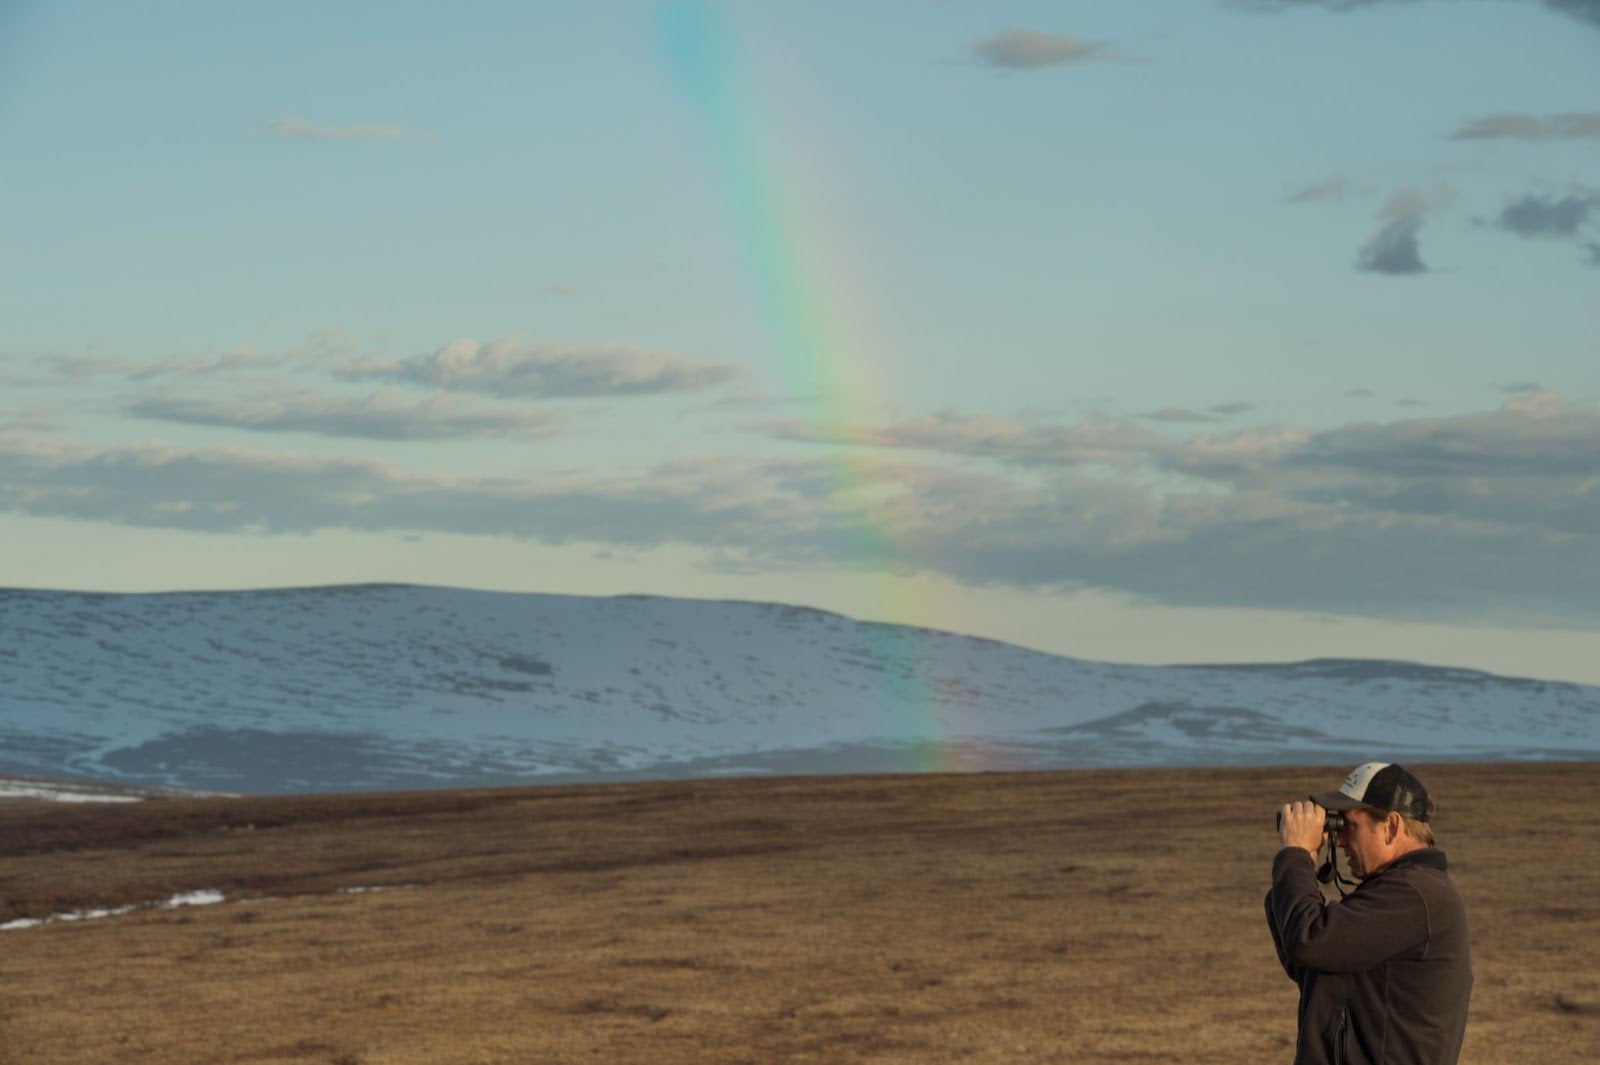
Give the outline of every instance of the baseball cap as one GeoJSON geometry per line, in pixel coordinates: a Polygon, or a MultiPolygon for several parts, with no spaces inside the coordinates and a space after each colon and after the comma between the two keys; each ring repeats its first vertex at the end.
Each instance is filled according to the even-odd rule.
{"type": "Polygon", "coordinates": [[[1402,766],[1390,763],[1369,762],[1356,767],[1345,779],[1337,791],[1314,793],[1309,796],[1312,801],[1330,811],[1341,811],[1366,806],[1388,811],[1396,811],[1407,817],[1427,822],[1435,806],[1420,781],[1402,766]]]}

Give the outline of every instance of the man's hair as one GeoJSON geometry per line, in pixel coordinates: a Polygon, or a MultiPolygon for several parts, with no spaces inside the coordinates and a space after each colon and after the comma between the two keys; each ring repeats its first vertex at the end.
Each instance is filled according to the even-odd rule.
{"type": "Polygon", "coordinates": [[[1403,817],[1404,828],[1407,834],[1429,848],[1435,846],[1435,839],[1431,824],[1411,817],[1403,817]]]}

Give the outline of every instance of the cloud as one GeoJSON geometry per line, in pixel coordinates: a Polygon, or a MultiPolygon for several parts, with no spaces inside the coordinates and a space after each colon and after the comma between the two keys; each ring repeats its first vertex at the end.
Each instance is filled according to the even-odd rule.
{"type": "MultiPolygon", "coordinates": [[[[0,433],[47,432],[60,430],[65,410],[34,404],[20,404],[13,406],[0,406],[0,433]]],[[[7,385],[5,378],[0,375],[0,385],[7,385]]]]}
{"type": "Polygon", "coordinates": [[[1592,211],[1600,207],[1600,193],[1572,194],[1559,198],[1530,194],[1513,201],[1505,206],[1494,223],[1498,227],[1524,237],[1548,237],[1563,238],[1575,236],[1584,225],[1592,211]]]}
{"type": "Polygon", "coordinates": [[[414,403],[404,403],[386,389],[357,402],[304,396],[280,400],[260,399],[254,401],[197,399],[172,397],[140,400],[126,405],[123,412],[135,417],[179,423],[242,429],[262,433],[299,432],[327,436],[397,441],[552,436],[563,430],[566,420],[552,413],[521,408],[469,408],[453,397],[436,396],[414,403]]]}
{"type": "Polygon", "coordinates": [[[1024,70],[1099,62],[1127,63],[1140,61],[1107,44],[1086,41],[1068,36],[1026,29],[1011,29],[972,45],[972,53],[984,64],[1000,68],[1024,70]]]}
{"type": "Polygon", "coordinates": [[[1187,408],[1168,407],[1139,415],[1143,420],[1171,423],[1194,423],[1213,422],[1217,420],[1214,414],[1195,411],[1187,408]]]}
{"type": "Polygon", "coordinates": [[[1320,7],[1338,11],[1347,11],[1396,0],[1227,0],[1227,6],[1250,11],[1267,13],[1278,12],[1304,7],[1320,7]]]}
{"type": "Polygon", "coordinates": [[[1421,217],[1429,212],[1449,207],[1457,199],[1454,187],[1442,182],[1429,191],[1412,186],[1403,187],[1389,197],[1380,216],[1390,221],[1421,217]]]}
{"type": "Polygon", "coordinates": [[[1547,531],[1593,532],[1597,526],[1569,526],[1563,515],[1600,508],[1600,408],[1570,402],[1555,392],[1519,392],[1492,412],[1381,423],[1362,423],[1329,430],[1250,431],[1197,437],[1169,453],[1165,461],[1175,470],[1242,488],[1267,488],[1299,500],[1339,500],[1378,509],[1536,525],[1547,531]],[[1531,504],[1530,493],[1542,496],[1538,505],[1531,504]]]}
{"type": "MultiPolygon", "coordinates": [[[[996,459],[1023,472],[1018,476],[905,467],[895,472],[905,496],[879,513],[898,516],[895,537],[935,568],[964,580],[1107,588],[1166,602],[1287,607],[1415,616],[1468,606],[1507,618],[1561,615],[1595,621],[1600,610],[1561,589],[1561,567],[1600,563],[1600,410],[1542,392],[1516,394],[1497,411],[1318,430],[1294,426],[1208,433],[1168,445],[1131,426],[1099,426],[1097,453],[1070,427],[1029,426],[950,413],[935,419],[812,435],[872,448],[920,448],[996,459]],[[1514,553],[1502,574],[1475,574],[1475,566],[1495,567],[1495,551],[1514,553]]],[[[1600,588],[1598,575],[1581,577],[1590,593],[1600,588]]]]}
{"type": "Polygon", "coordinates": [[[1052,466],[1097,465],[1125,467],[1141,461],[1165,446],[1160,437],[1148,430],[1130,423],[1102,420],[1071,426],[1055,426],[952,411],[946,411],[878,426],[858,424],[832,424],[798,420],[774,422],[752,427],[776,438],[810,443],[843,444],[886,449],[916,450],[968,457],[996,459],[1008,463],[1052,466]]]}
{"type": "Polygon", "coordinates": [[[242,347],[221,354],[177,355],[154,359],[143,359],[97,351],[56,353],[47,360],[50,372],[56,379],[81,381],[99,377],[108,377],[137,382],[169,377],[197,378],[234,375],[306,364],[304,353],[271,354],[254,348],[242,347]]]}
{"type": "Polygon", "coordinates": [[[1425,272],[1428,268],[1421,258],[1418,235],[1423,221],[1428,212],[1446,205],[1454,199],[1454,190],[1441,184],[1431,194],[1412,187],[1403,188],[1391,196],[1381,213],[1382,226],[1358,251],[1356,266],[1359,270],[1392,275],[1410,275],[1425,272]]]}
{"type": "Polygon", "coordinates": [[[0,432],[0,511],[216,532],[301,533],[324,529],[460,533],[641,549],[670,546],[698,549],[717,565],[765,569],[816,566],[937,572],[961,581],[1041,588],[1097,588],[1173,605],[1269,607],[1405,618],[1469,615],[1486,623],[1600,623],[1600,409],[1547,392],[1510,395],[1497,410],[1318,429],[1284,426],[1208,432],[1165,444],[1136,424],[1040,425],[955,413],[812,435],[858,442],[849,451],[781,460],[680,457],[637,472],[464,476],[415,472],[370,459],[154,444],[105,447],[0,432]]]}
{"type": "MultiPolygon", "coordinates": [[[[1028,424],[1000,418],[951,412],[882,425],[822,426],[784,423],[764,428],[785,439],[856,446],[865,449],[910,450],[992,459],[1036,471],[1079,469],[1119,472],[1135,468],[1176,473],[1230,487],[1324,494],[1328,479],[1348,476],[1455,480],[1480,487],[1492,479],[1551,478],[1600,478],[1600,407],[1572,402],[1529,381],[1501,386],[1508,397],[1496,411],[1385,422],[1364,422],[1332,429],[1284,426],[1206,432],[1175,443],[1131,422],[1104,420],[1069,426],[1028,424]]],[[[1600,502],[1600,484],[1575,486],[1600,502]]]]}
{"type": "Polygon", "coordinates": [[[947,521],[922,527],[915,541],[919,555],[970,582],[1056,587],[1100,587],[1148,601],[1191,606],[1245,606],[1420,619],[1470,616],[1482,622],[1567,620],[1592,624],[1597,614],[1582,598],[1600,589],[1600,580],[1589,567],[1600,561],[1593,538],[1542,537],[1523,529],[1478,522],[1443,522],[1430,517],[1387,513],[1332,502],[1298,501],[1261,493],[1166,493],[1127,484],[1075,481],[1032,492],[993,483],[945,489],[947,521]],[[1574,573],[1584,592],[1562,586],[1562,572],[1574,573]]]}
{"type": "Polygon", "coordinates": [[[1494,114],[1471,119],[1451,134],[1452,139],[1505,139],[1534,140],[1600,138],[1600,112],[1584,112],[1540,117],[1526,114],[1494,114]]]}
{"type": "Polygon", "coordinates": [[[425,142],[433,140],[432,134],[384,124],[368,123],[351,126],[327,126],[314,124],[298,117],[284,117],[267,120],[262,126],[269,132],[289,138],[329,141],[368,141],[425,142]]]}
{"type": "Polygon", "coordinates": [[[370,358],[351,361],[340,372],[346,379],[373,379],[450,391],[473,392],[500,396],[587,397],[653,394],[707,390],[742,378],[745,371],[731,363],[694,360],[672,353],[658,353],[624,345],[565,345],[527,342],[517,337],[504,337],[483,344],[466,338],[452,342],[432,354],[397,360],[370,358]]]}
{"type": "Polygon", "coordinates": [[[1542,0],[1544,6],[1556,11],[1595,25],[1600,26],[1600,0],[1542,0]]]}
{"type": "Polygon", "coordinates": [[[1366,442],[1355,454],[1392,453],[1383,463],[1384,469],[1401,469],[1420,476],[1505,477],[1571,475],[1585,477],[1600,475],[1600,408],[1568,400],[1555,391],[1517,391],[1497,411],[1398,422],[1382,426],[1350,428],[1318,434],[1323,444],[1312,449],[1322,456],[1352,454],[1346,445],[1358,437],[1366,442]]]}
{"type": "Polygon", "coordinates": [[[1600,242],[1592,242],[1586,244],[1584,248],[1584,252],[1587,264],[1596,267],[1600,267],[1600,242]]]}
{"type": "Polygon", "coordinates": [[[51,516],[210,532],[303,533],[324,529],[451,532],[528,538],[550,543],[586,540],[636,547],[677,544],[734,549],[770,541],[778,553],[794,553],[796,546],[777,546],[812,526],[811,506],[784,497],[777,479],[759,469],[714,461],[678,460],[632,478],[490,478],[411,473],[377,460],[305,455],[282,455],[241,448],[182,449],[155,443],[100,449],[53,441],[0,440],[0,508],[51,516]]]}
{"type": "MultiPolygon", "coordinates": [[[[1406,2],[1411,0],[1230,0],[1229,6],[1260,12],[1280,12],[1297,8],[1314,7],[1341,12],[1406,2]]],[[[1600,0],[1539,0],[1542,6],[1553,11],[1600,27],[1600,0]]]]}
{"type": "Polygon", "coordinates": [[[1333,177],[1323,181],[1299,187],[1287,193],[1285,198],[1289,203],[1340,202],[1358,191],[1342,177],[1333,177]]]}
{"type": "Polygon", "coordinates": [[[1357,255],[1357,268],[1363,271],[1394,275],[1407,275],[1425,272],[1427,267],[1421,258],[1418,237],[1421,221],[1418,217],[1395,219],[1387,223],[1362,246],[1357,255]]]}

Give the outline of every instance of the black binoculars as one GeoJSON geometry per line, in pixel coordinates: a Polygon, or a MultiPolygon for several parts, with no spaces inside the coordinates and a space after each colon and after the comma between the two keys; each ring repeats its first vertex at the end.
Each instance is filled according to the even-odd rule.
{"type": "MultiPolygon", "coordinates": [[[[1336,833],[1345,827],[1346,821],[1342,813],[1327,811],[1325,820],[1324,831],[1329,834],[1336,833]]],[[[1276,816],[1277,829],[1281,831],[1283,815],[1281,809],[1276,816]]]]}

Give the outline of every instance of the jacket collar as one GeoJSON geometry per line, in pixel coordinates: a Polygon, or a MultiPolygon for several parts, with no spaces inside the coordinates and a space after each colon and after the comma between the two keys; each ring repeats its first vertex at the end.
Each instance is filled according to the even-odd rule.
{"type": "Polygon", "coordinates": [[[1396,859],[1385,868],[1384,872],[1415,866],[1437,869],[1442,872],[1448,872],[1448,863],[1445,853],[1436,847],[1427,847],[1406,854],[1396,859]]]}

